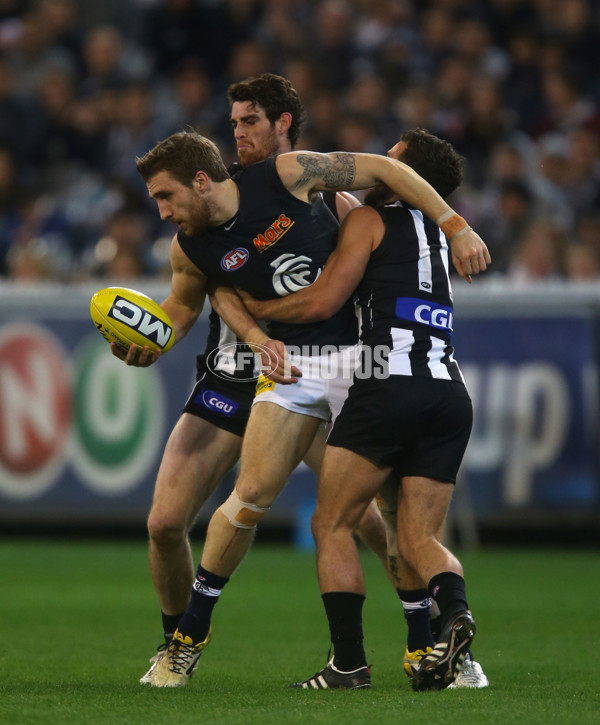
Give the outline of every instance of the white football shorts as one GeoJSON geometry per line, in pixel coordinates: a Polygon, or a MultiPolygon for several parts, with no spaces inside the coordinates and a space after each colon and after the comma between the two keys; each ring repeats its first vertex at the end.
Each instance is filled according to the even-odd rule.
{"type": "Polygon", "coordinates": [[[326,355],[316,356],[289,355],[289,362],[301,369],[302,375],[296,384],[285,385],[273,382],[262,374],[258,381],[253,405],[263,402],[271,402],[293,412],[319,418],[325,422],[334,421],[342,407],[353,379],[353,375],[358,363],[360,349],[358,344],[326,355]]]}

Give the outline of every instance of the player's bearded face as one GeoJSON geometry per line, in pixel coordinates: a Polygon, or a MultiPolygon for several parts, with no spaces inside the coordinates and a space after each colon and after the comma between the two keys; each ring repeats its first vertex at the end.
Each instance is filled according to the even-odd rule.
{"type": "Polygon", "coordinates": [[[210,219],[210,213],[208,204],[200,190],[196,187],[195,183],[191,186],[184,185],[175,179],[166,171],[161,171],[151,178],[148,183],[148,189],[151,197],[155,199],[158,206],[161,218],[174,224],[186,234],[191,237],[200,234],[208,227],[210,219]]]}
{"type": "Polygon", "coordinates": [[[268,125],[268,129],[265,129],[252,140],[249,148],[238,148],[238,155],[240,162],[244,166],[261,161],[271,156],[276,155],[280,151],[278,143],[278,139],[273,128],[267,120],[268,125]]]}
{"type": "Polygon", "coordinates": [[[280,140],[276,132],[275,127],[267,117],[264,110],[260,106],[245,102],[235,102],[232,107],[231,120],[234,131],[239,161],[244,166],[263,160],[281,152],[280,140]]]}

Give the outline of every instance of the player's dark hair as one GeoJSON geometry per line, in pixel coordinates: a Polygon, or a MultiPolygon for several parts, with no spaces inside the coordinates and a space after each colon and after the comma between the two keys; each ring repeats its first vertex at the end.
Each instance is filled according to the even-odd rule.
{"type": "Polygon", "coordinates": [[[432,186],[444,199],[462,183],[464,158],[457,153],[449,142],[439,138],[422,128],[417,128],[404,132],[399,139],[407,144],[399,159],[412,168],[432,186]]]}
{"type": "Polygon", "coordinates": [[[228,90],[228,97],[230,109],[234,102],[248,102],[261,107],[272,125],[284,112],[291,113],[292,121],[288,131],[288,136],[293,149],[298,139],[305,120],[305,111],[298,95],[290,81],[280,76],[269,73],[265,73],[257,77],[248,79],[231,85],[228,90]]]}
{"type": "Polygon", "coordinates": [[[147,183],[158,172],[164,171],[169,172],[177,181],[190,188],[197,171],[204,171],[213,182],[221,182],[230,178],[217,146],[207,138],[193,131],[180,131],[161,141],[143,156],[136,158],[136,169],[147,183]]]}

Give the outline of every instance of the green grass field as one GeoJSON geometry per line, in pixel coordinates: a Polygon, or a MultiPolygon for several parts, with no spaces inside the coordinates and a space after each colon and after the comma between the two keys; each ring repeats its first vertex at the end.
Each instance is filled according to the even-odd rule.
{"type": "Polygon", "coordinates": [[[600,723],[600,670],[595,656],[600,639],[600,552],[493,550],[462,554],[471,605],[479,626],[473,650],[492,683],[490,689],[413,693],[400,669],[406,631],[400,605],[371,554],[363,554],[368,591],[364,612],[367,654],[372,668],[373,688],[368,691],[301,691],[285,689],[289,682],[312,675],[327,662],[328,632],[316,582],[313,555],[284,547],[255,546],[214,610],[214,638],[186,689],[158,690],[137,684],[160,638],[159,612],[148,572],[145,543],[0,540],[2,647],[0,651],[0,723],[166,724],[171,723],[374,723],[600,723]]]}

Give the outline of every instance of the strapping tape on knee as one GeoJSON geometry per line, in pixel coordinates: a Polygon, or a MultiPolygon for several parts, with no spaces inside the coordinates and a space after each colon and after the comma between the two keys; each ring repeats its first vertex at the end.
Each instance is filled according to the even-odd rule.
{"type": "Polygon", "coordinates": [[[220,510],[233,526],[244,529],[253,529],[269,510],[269,507],[262,507],[252,503],[247,503],[242,501],[235,490],[234,490],[226,501],[221,505],[220,510]]]}

